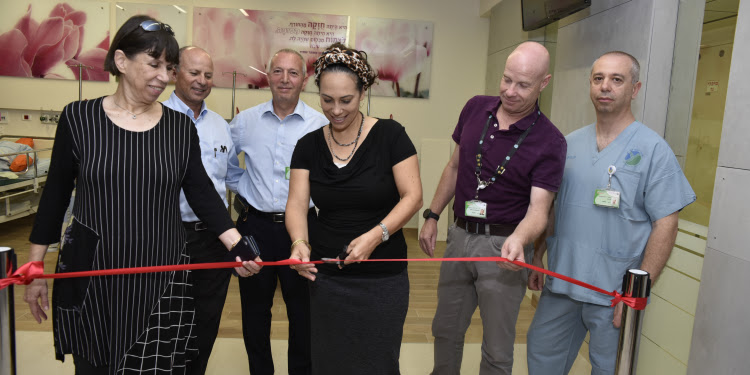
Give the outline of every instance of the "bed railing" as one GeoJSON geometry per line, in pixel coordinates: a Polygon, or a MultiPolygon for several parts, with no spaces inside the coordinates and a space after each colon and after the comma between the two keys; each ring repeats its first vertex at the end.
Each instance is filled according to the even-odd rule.
{"type": "MultiPolygon", "coordinates": [[[[11,198],[39,192],[46,178],[46,174],[41,176],[38,168],[39,158],[39,153],[47,152],[52,150],[52,148],[43,148],[32,150],[1,154],[0,157],[10,157],[14,158],[20,155],[26,155],[27,165],[24,171],[16,172],[12,172],[18,175],[22,175],[32,171],[31,176],[19,179],[18,183],[12,182],[8,184],[4,184],[0,186],[0,202],[4,203],[4,212],[0,212],[0,223],[24,216],[35,211],[33,199],[19,206],[16,199],[15,209],[11,204],[11,198]],[[32,164],[30,159],[35,160],[32,164]]],[[[32,138],[36,140],[54,140],[54,137],[4,134],[0,136],[0,140],[7,138],[13,139],[28,138],[32,138]]]]}

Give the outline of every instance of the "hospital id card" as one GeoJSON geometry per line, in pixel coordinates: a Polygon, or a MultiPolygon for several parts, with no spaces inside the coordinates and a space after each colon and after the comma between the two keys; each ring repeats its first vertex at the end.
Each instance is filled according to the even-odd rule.
{"type": "Polygon", "coordinates": [[[471,217],[486,219],[487,209],[487,203],[477,200],[465,201],[465,215],[471,217]]]}
{"type": "Polygon", "coordinates": [[[606,189],[595,189],[594,203],[596,206],[610,208],[619,208],[620,196],[620,192],[618,191],[606,189]]]}

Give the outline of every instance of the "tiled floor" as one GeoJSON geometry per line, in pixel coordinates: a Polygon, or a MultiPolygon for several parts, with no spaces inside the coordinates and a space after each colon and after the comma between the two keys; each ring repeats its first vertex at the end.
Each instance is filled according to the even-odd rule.
{"type": "MultiPolygon", "coordinates": [[[[431,323],[436,309],[436,291],[439,269],[439,262],[416,262],[409,265],[410,288],[410,305],[405,324],[401,356],[402,374],[428,374],[432,366],[432,348],[431,323]]],[[[26,304],[23,300],[23,287],[16,289],[15,295],[19,374],[61,373],[73,373],[71,360],[61,363],[54,360],[50,320],[37,324],[30,315],[26,304]]],[[[209,364],[208,374],[247,374],[247,360],[241,338],[241,322],[238,283],[233,279],[223,313],[219,336],[209,364]]],[[[273,310],[272,333],[272,344],[277,374],[286,374],[286,338],[288,334],[288,325],[283,301],[277,292],[273,310]]],[[[28,236],[34,217],[28,217],[0,224],[0,246],[9,246],[17,249],[19,264],[27,262],[28,236]]],[[[522,303],[517,325],[514,374],[526,374],[526,333],[533,317],[534,310],[528,298],[522,303]]],[[[482,332],[481,320],[477,311],[467,332],[462,373],[469,374],[478,373],[482,332]]],[[[418,247],[416,230],[406,230],[409,257],[419,258],[426,257],[418,247]]],[[[589,374],[591,365],[580,355],[571,374],[589,374]]],[[[45,272],[53,273],[56,253],[49,253],[45,260],[45,272]]],[[[437,244],[436,256],[441,256],[445,249],[445,242],[437,244]]]]}

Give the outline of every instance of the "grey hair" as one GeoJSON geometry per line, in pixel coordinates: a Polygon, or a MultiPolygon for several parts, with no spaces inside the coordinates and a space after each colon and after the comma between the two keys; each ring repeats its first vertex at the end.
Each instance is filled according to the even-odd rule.
{"type": "Polygon", "coordinates": [[[266,73],[270,73],[271,65],[273,58],[277,55],[281,53],[289,53],[297,55],[302,63],[302,76],[303,78],[307,76],[307,65],[305,60],[301,53],[296,50],[289,48],[282,48],[276,52],[270,57],[266,66],[266,73]]]}
{"type": "Polygon", "coordinates": [[[628,53],[621,51],[611,51],[603,54],[592,63],[591,70],[592,74],[594,66],[598,60],[605,56],[609,55],[613,55],[626,57],[631,60],[631,67],[630,71],[632,83],[633,84],[637,83],[639,80],[640,69],[640,65],[638,61],[635,57],[628,53]]]}

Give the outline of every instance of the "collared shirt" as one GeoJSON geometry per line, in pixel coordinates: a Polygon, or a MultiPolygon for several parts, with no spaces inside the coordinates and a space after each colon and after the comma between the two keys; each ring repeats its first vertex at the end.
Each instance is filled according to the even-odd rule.
{"type": "MultiPolygon", "coordinates": [[[[194,112],[173,92],[168,100],[163,103],[165,106],[187,115],[195,125],[200,139],[201,159],[208,175],[225,204],[228,206],[226,195],[226,177],[231,164],[238,165],[237,158],[231,136],[229,125],[219,114],[206,108],[205,101],[202,105],[201,112],[198,119],[194,119],[194,112]]],[[[190,222],[199,220],[187,202],[184,191],[180,191],[180,208],[182,220],[190,222]]]]}
{"type": "Polygon", "coordinates": [[[288,171],[291,163],[291,157],[298,140],[308,133],[328,124],[328,120],[321,114],[300,100],[293,113],[281,120],[274,112],[272,101],[244,110],[233,119],[230,125],[232,139],[237,153],[245,152],[245,170],[230,173],[227,177],[227,184],[230,190],[237,192],[250,204],[257,209],[264,212],[285,212],[289,189],[288,171]]]}
{"type": "MultiPolygon", "coordinates": [[[[555,234],[548,239],[548,262],[550,270],[587,282],[608,291],[621,290],[623,275],[628,269],[640,267],[653,222],[680,210],[694,201],[696,197],[681,169],[671,149],[664,139],[640,122],[633,122],[600,152],[597,147],[595,124],[575,131],[567,136],[568,148],[563,180],[555,204],[555,234]],[[608,168],[611,164],[617,168],[611,179],[611,189],[620,192],[620,208],[597,207],[593,204],[595,190],[606,188],[609,180],[608,168]]],[[[549,277],[546,286],[555,293],[566,294],[575,300],[608,306],[611,297],[559,280],[549,277]]]]}
{"type": "Polygon", "coordinates": [[[530,201],[531,186],[556,192],[561,181],[565,159],[566,147],[564,136],[537,107],[535,111],[512,125],[506,130],[500,130],[495,115],[501,103],[499,97],[489,96],[476,96],[468,101],[461,113],[452,138],[460,147],[459,161],[455,193],[454,209],[456,216],[472,221],[516,225],[525,217],[530,201]],[[536,120],[536,123],[516,152],[505,166],[505,172],[496,178],[495,182],[479,192],[478,199],[487,203],[487,220],[465,216],[465,202],[474,199],[478,183],[476,175],[476,158],[481,134],[489,118],[490,123],[482,145],[482,163],[480,177],[483,181],[487,181],[492,177],[522,133],[536,120]]]}

